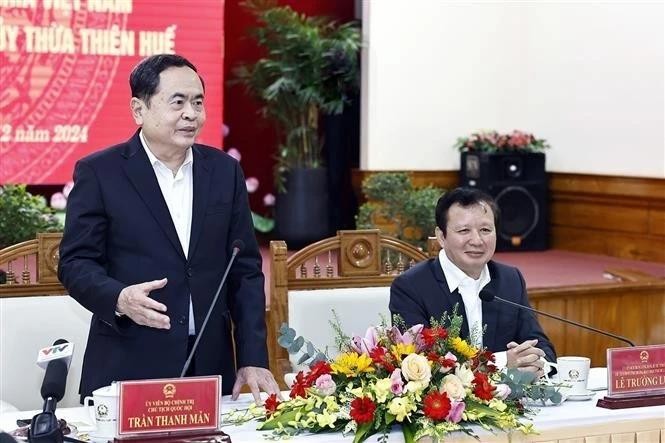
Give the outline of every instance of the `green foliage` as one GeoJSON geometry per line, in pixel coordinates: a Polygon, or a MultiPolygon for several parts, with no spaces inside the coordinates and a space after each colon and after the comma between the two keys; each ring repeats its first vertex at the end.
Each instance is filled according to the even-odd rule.
{"type": "Polygon", "coordinates": [[[5,185],[0,188],[0,249],[24,241],[34,239],[37,233],[59,231],[63,229],[62,225],[54,215],[53,211],[47,204],[45,199],[41,196],[35,196],[26,191],[26,185],[5,185]]]}
{"type": "Polygon", "coordinates": [[[539,401],[543,406],[549,401],[553,404],[558,404],[562,402],[563,398],[559,390],[566,385],[560,384],[553,384],[549,382],[540,381],[535,379],[535,373],[521,370],[514,368],[509,368],[501,373],[501,383],[504,383],[510,387],[511,391],[509,398],[514,399],[525,397],[535,401],[539,401]]]}
{"type": "Polygon", "coordinates": [[[266,233],[270,232],[274,228],[275,222],[274,220],[267,217],[264,217],[252,211],[251,215],[253,221],[253,225],[256,230],[262,233],[266,233]]]}
{"type": "Polygon", "coordinates": [[[235,82],[244,85],[247,91],[262,103],[261,114],[275,123],[282,140],[277,150],[276,182],[279,189],[283,190],[284,173],[295,167],[313,168],[321,166],[322,138],[319,129],[319,113],[340,114],[350,99],[359,89],[359,52],[361,43],[360,32],[355,23],[339,24],[324,17],[309,17],[293,10],[288,6],[277,6],[273,0],[247,0],[242,4],[256,17],[259,27],[252,29],[252,35],[260,47],[265,49],[265,56],[254,63],[240,65],[234,69],[235,82]]]}
{"type": "Polygon", "coordinates": [[[414,188],[408,174],[404,172],[379,172],[369,176],[362,182],[362,191],[368,201],[360,206],[356,221],[356,229],[362,229],[381,228],[376,219],[384,218],[395,227],[394,231],[387,232],[418,247],[425,247],[428,237],[433,234],[436,226],[435,219],[435,210],[437,202],[444,190],[430,186],[422,188],[414,188]],[[411,227],[410,236],[406,231],[411,227]],[[412,236],[414,232],[418,234],[415,238],[412,236]]]}
{"type": "Polygon", "coordinates": [[[327,360],[325,353],[317,350],[311,342],[306,340],[301,336],[296,336],[296,331],[285,323],[283,323],[279,330],[279,335],[277,341],[279,345],[287,350],[289,354],[295,354],[302,353],[297,363],[301,364],[305,363],[311,365],[319,361],[323,361],[327,360]]]}

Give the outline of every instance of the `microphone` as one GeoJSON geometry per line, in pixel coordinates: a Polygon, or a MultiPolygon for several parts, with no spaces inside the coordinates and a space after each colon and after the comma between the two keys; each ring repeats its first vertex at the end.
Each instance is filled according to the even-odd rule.
{"type": "Polygon", "coordinates": [[[57,419],[54,413],[58,402],[64,397],[69,366],[70,366],[73,352],[73,344],[63,339],[59,339],[54,342],[53,346],[41,349],[38,354],[37,363],[40,367],[45,368],[45,373],[41,389],[41,395],[44,400],[43,412],[33,417],[28,434],[28,441],[32,443],[58,443],[63,442],[63,436],[57,419]]]}
{"type": "Polygon", "coordinates": [[[483,289],[478,296],[482,301],[489,302],[495,300],[523,309],[566,323],[588,330],[610,337],[628,344],[632,347],[635,346],[633,342],[624,337],[617,335],[586,325],[555,315],[540,311],[530,307],[526,306],[507,300],[495,295],[489,291],[483,289]]]}
{"type": "Polygon", "coordinates": [[[201,338],[203,334],[211,314],[216,304],[222,288],[224,285],[230,270],[238,253],[244,249],[244,242],[239,239],[233,240],[232,247],[231,246],[232,252],[231,257],[222,278],[212,302],[209,308],[203,323],[190,352],[181,372],[180,378],[184,377],[190,365],[201,338]]]}
{"type": "Polygon", "coordinates": [[[46,369],[41,388],[41,396],[45,401],[44,408],[44,412],[51,412],[55,411],[56,403],[64,397],[68,372],[70,366],[73,353],[73,344],[63,339],[59,339],[54,342],[53,346],[39,350],[37,364],[46,369]]]}

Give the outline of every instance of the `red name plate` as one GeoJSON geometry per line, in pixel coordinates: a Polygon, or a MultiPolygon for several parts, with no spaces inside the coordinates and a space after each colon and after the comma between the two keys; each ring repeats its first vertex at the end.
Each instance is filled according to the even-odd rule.
{"type": "Polygon", "coordinates": [[[642,395],[653,395],[665,393],[665,344],[658,345],[640,346],[625,348],[607,349],[608,375],[608,397],[616,397],[642,395]]]}
{"type": "Polygon", "coordinates": [[[120,382],[118,428],[118,437],[140,434],[188,431],[202,431],[217,430],[219,426],[219,419],[221,392],[221,377],[217,376],[184,378],[126,381],[120,382]]]}

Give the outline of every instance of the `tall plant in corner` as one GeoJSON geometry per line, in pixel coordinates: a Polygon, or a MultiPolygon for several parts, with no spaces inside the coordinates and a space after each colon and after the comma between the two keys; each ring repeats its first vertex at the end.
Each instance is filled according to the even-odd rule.
{"type": "MultiPolygon", "coordinates": [[[[322,153],[323,137],[320,121],[323,114],[340,114],[359,87],[359,53],[361,41],[359,29],[354,23],[339,24],[330,19],[322,17],[310,17],[295,11],[288,6],[277,6],[273,0],[249,0],[242,3],[256,18],[258,26],[250,31],[260,47],[265,50],[264,56],[255,62],[241,65],[234,70],[235,82],[242,84],[250,94],[262,103],[261,114],[273,122],[278,130],[279,138],[276,155],[275,182],[278,193],[277,205],[280,206],[279,195],[292,192],[289,176],[296,169],[323,168],[322,153]]],[[[310,203],[316,199],[325,200],[325,196],[305,197],[310,203]]],[[[293,213],[295,209],[291,208],[286,212],[293,213]]]]}

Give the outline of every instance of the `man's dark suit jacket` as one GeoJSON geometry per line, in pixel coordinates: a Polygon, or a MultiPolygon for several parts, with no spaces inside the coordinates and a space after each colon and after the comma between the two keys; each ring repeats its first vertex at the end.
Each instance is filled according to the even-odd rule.
{"type": "MultiPolygon", "coordinates": [[[[462,337],[468,337],[469,331],[462,298],[457,290],[450,292],[439,259],[433,258],[419,263],[395,279],[391,287],[390,302],[390,310],[392,314],[399,314],[404,320],[407,326],[418,324],[430,325],[430,318],[440,320],[444,312],[452,313],[454,305],[458,303],[458,313],[464,317],[461,332],[462,337]]],[[[505,351],[508,343],[512,341],[519,343],[529,339],[538,339],[537,346],[545,352],[547,361],[556,362],[556,355],[553,346],[532,313],[497,301],[489,302],[482,301],[482,315],[486,330],[483,337],[483,345],[491,352],[505,351]]],[[[489,291],[498,296],[525,306],[529,306],[524,279],[517,268],[490,261],[488,265],[491,281],[483,290],[489,291]]]]}
{"type": "Polygon", "coordinates": [[[151,164],[142,146],[137,132],[129,141],[87,156],[77,163],[74,174],[75,185],[68,199],[65,231],[60,248],[59,278],[72,297],[93,313],[83,365],[80,392],[83,397],[98,388],[120,380],[179,376],[186,359],[188,339],[189,297],[191,293],[196,330],[199,331],[231,255],[230,245],[236,238],[244,241],[244,248],[237,257],[199,344],[194,360],[197,375],[223,375],[223,393],[230,393],[235,380],[236,367],[250,366],[269,367],[266,341],[264,279],[261,269],[261,258],[254,234],[244,177],[238,162],[219,150],[199,144],[193,145],[193,196],[191,234],[188,254],[186,258],[151,164]],[[118,295],[125,286],[168,277],[166,287],[152,292],[150,296],[166,306],[171,325],[169,331],[137,325],[127,317],[117,317],[115,311],[118,295]],[[235,339],[235,361],[231,328],[235,339]]]}

